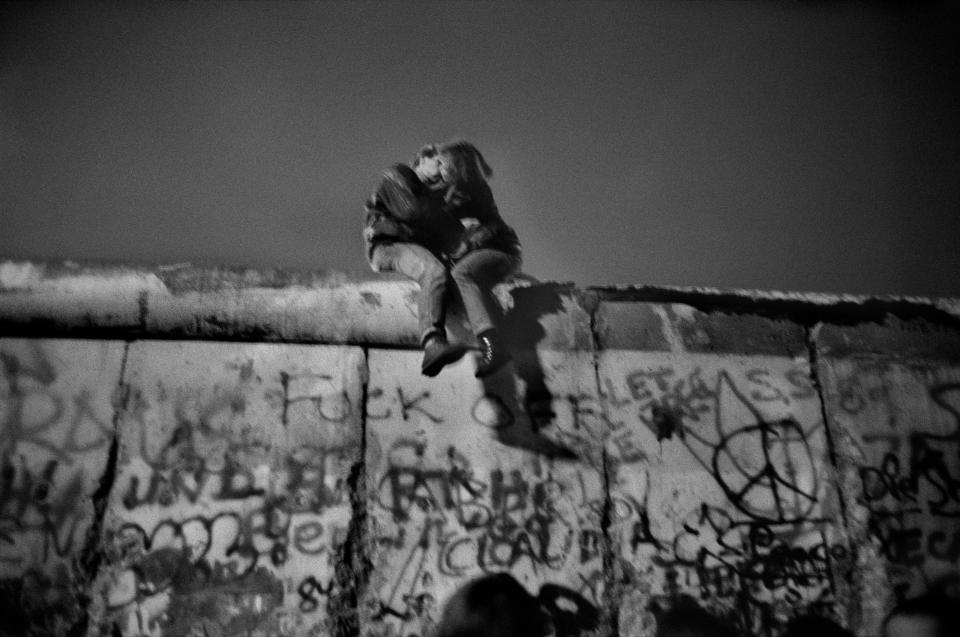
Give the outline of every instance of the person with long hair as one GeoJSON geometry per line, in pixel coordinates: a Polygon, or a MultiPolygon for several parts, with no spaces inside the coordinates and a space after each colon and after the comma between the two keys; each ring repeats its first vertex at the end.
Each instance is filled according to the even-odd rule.
{"type": "MultiPolygon", "coordinates": [[[[493,171],[479,150],[469,142],[459,140],[435,146],[441,178],[446,186],[443,201],[444,209],[464,226],[464,232],[448,258],[452,265],[450,272],[460,294],[469,321],[480,347],[476,376],[481,377],[494,373],[512,359],[498,335],[495,318],[500,310],[491,295],[492,287],[519,272],[522,263],[520,242],[515,231],[505,223],[495,202],[488,180],[492,177],[493,171]]],[[[420,151],[430,153],[430,148],[420,151]]]]}

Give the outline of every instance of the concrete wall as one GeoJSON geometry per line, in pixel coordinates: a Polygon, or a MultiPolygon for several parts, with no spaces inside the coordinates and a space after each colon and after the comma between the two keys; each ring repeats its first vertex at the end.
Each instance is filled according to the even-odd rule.
{"type": "Polygon", "coordinates": [[[896,598],[960,584],[960,317],[957,302],[650,288],[592,288],[520,282],[498,290],[516,364],[480,383],[469,356],[431,380],[419,374],[413,285],[402,281],[354,281],[331,275],[176,268],[133,268],[9,262],[0,264],[0,626],[3,634],[275,636],[338,635],[425,636],[447,594],[472,576],[505,569],[553,605],[563,631],[583,627],[599,634],[652,635],[653,610],[686,593],[758,635],[776,635],[791,616],[809,610],[830,614],[861,635],[872,635],[896,598]]]}

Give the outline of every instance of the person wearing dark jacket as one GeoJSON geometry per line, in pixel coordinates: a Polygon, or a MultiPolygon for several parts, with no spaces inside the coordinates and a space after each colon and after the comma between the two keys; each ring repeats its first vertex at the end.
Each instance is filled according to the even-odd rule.
{"type": "Polygon", "coordinates": [[[365,205],[365,224],[363,233],[368,261],[375,272],[397,272],[418,282],[420,289],[418,304],[418,317],[421,346],[425,349],[421,372],[428,377],[436,376],[443,367],[463,355],[466,348],[449,344],[446,339],[444,298],[449,275],[447,267],[442,261],[444,252],[454,249],[459,242],[464,226],[443,209],[440,175],[437,158],[423,158],[418,155],[412,168],[403,164],[395,164],[382,172],[381,181],[365,205]]]}
{"type": "Polygon", "coordinates": [[[463,346],[449,344],[446,339],[444,297],[449,279],[454,281],[460,293],[467,315],[481,348],[476,374],[479,378],[493,373],[509,362],[510,357],[497,338],[489,288],[520,269],[520,246],[515,233],[501,218],[486,179],[493,173],[479,151],[466,141],[445,144],[424,146],[415,157],[412,168],[402,164],[393,165],[383,173],[380,184],[367,202],[364,233],[368,259],[374,272],[397,271],[418,282],[421,290],[418,306],[419,324],[424,355],[422,373],[433,377],[445,366],[464,354],[463,346]]]}

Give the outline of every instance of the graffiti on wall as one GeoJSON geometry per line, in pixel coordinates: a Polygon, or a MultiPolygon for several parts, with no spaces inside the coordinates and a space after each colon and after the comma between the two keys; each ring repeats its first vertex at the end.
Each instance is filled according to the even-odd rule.
{"type": "Polygon", "coordinates": [[[116,343],[1,339],[0,344],[0,590],[0,610],[6,630],[62,635],[74,626],[81,614],[77,593],[88,575],[76,566],[82,561],[95,511],[91,499],[104,473],[113,436],[113,404],[121,373],[123,345],[116,343]]]}
{"type": "MultiPolygon", "coordinates": [[[[67,558],[79,550],[92,512],[88,497],[104,467],[112,433],[110,396],[101,399],[85,384],[96,380],[82,377],[78,384],[57,365],[56,348],[39,341],[1,341],[0,346],[0,564],[5,575],[19,573],[23,569],[67,558]]],[[[106,344],[86,346],[91,357],[105,356],[106,344]]],[[[115,385],[119,380],[119,365],[110,381],[115,385]]]]}
{"type": "MultiPolygon", "coordinates": [[[[726,365],[715,358],[699,364],[649,363],[639,366],[622,363],[609,366],[600,383],[606,390],[595,408],[601,411],[613,467],[611,532],[616,536],[623,568],[632,575],[649,606],[664,606],[681,595],[692,596],[716,613],[726,616],[751,634],[775,635],[792,616],[804,610],[839,615],[834,574],[839,565],[849,560],[850,550],[838,536],[830,485],[825,482],[828,451],[818,398],[806,370],[787,361],[750,360],[726,365]]],[[[639,632],[647,619],[638,611],[626,622],[639,632]]]]}
{"type": "Polygon", "coordinates": [[[375,506],[388,522],[389,532],[382,532],[374,539],[380,547],[394,553],[396,567],[375,603],[371,619],[385,621],[384,633],[410,634],[411,625],[425,626],[434,621],[438,603],[434,581],[461,582],[481,574],[505,571],[531,573],[539,580],[577,572],[580,585],[574,593],[598,603],[597,581],[602,560],[602,533],[600,527],[603,502],[578,479],[578,473],[561,476],[549,471],[529,472],[516,468],[475,469],[468,455],[452,445],[443,450],[441,462],[431,462],[426,441],[401,437],[392,443],[387,452],[387,462],[376,483],[375,506]]]}
{"type": "Polygon", "coordinates": [[[849,560],[849,550],[834,531],[836,521],[823,469],[828,453],[818,397],[806,369],[786,361],[725,365],[712,356],[699,366],[618,363],[600,367],[599,391],[559,392],[523,407],[553,417],[557,435],[569,448],[605,450],[611,490],[586,485],[603,472],[588,452],[565,470],[554,471],[520,460],[490,468],[490,451],[435,444],[431,426],[504,428],[536,415],[510,410],[511,401],[488,393],[478,397],[457,397],[458,403],[427,391],[403,393],[417,398],[417,414],[385,388],[371,390],[371,416],[394,424],[414,422],[423,435],[390,435],[376,481],[376,505],[388,531],[376,539],[391,554],[373,616],[386,619],[383,634],[417,634],[433,620],[440,591],[481,573],[503,570],[532,575],[527,583],[563,576],[565,586],[601,606],[609,581],[602,568],[608,532],[621,562],[618,567],[638,586],[651,582],[646,602],[666,602],[672,597],[691,594],[756,634],[773,634],[801,609],[838,613],[834,575],[837,565],[849,560]]]}
{"type": "Polygon", "coordinates": [[[575,597],[585,609],[598,607],[603,597],[603,563],[605,548],[602,527],[604,502],[601,473],[589,463],[559,460],[500,442],[500,433],[529,425],[512,385],[479,384],[470,376],[450,384],[425,381],[402,372],[405,363],[420,363],[413,355],[392,357],[381,366],[373,361],[367,406],[368,472],[367,482],[375,574],[364,601],[367,620],[363,629],[368,636],[405,636],[428,635],[439,614],[441,604],[456,587],[482,574],[510,572],[531,592],[564,590],[563,600],[575,597]]]}
{"type": "MultiPolygon", "coordinates": [[[[127,388],[121,417],[122,451],[105,532],[105,623],[126,635],[305,635],[330,633],[329,604],[344,592],[336,570],[351,539],[351,474],[362,450],[359,439],[325,433],[357,429],[365,416],[369,445],[365,478],[371,523],[368,547],[378,560],[364,611],[369,635],[422,635],[430,629],[446,593],[475,575],[509,570],[533,593],[550,586],[603,611],[609,594],[635,594],[641,602],[621,608],[620,630],[650,634],[639,616],[647,608],[688,594],[757,635],[776,635],[790,617],[806,610],[844,617],[839,577],[857,556],[843,534],[819,397],[803,364],[767,357],[686,356],[681,360],[636,353],[600,361],[595,389],[565,390],[554,376],[546,379],[553,394],[528,402],[471,383],[416,385],[398,371],[366,388],[366,406],[328,370],[276,370],[262,383],[252,364],[237,364],[229,378],[159,390],[147,382],[127,388]],[[554,459],[500,444],[491,434],[549,414],[548,433],[583,453],[575,460],[554,459]],[[615,571],[618,591],[608,590],[615,571]],[[324,435],[295,437],[315,429],[324,435]]],[[[889,566],[890,581],[900,597],[960,584],[960,385],[953,372],[850,366],[830,377],[828,412],[850,439],[866,531],[889,566]]],[[[51,599],[69,600],[63,563],[78,552],[89,524],[89,495],[105,465],[113,433],[111,394],[118,382],[71,381],[83,357],[41,342],[0,341],[0,580],[18,579],[17,595],[43,588],[51,599]]]]}
{"type": "Polygon", "coordinates": [[[255,383],[251,364],[237,366],[237,381],[145,395],[139,387],[132,387],[124,415],[126,457],[114,488],[114,509],[119,520],[106,532],[113,572],[106,587],[107,623],[117,626],[124,635],[304,635],[329,633],[325,602],[338,591],[333,573],[349,527],[350,495],[346,477],[360,450],[357,438],[330,442],[316,435],[310,443],[291,444],[285,437],[294,420],[304,430],[357,417],[345,391],[324,374],[276,373],[277,388],[255,383]],[[156,418],[170,418],[163,437],[156,437],[156,418]],[[259,412],[251,403],[260,400],[259,412]]]}
{"type": "Polygon", "coordinates": [[[838,381],[836,406],[838,418],[857,425],[860,464],[857,468],[861,482],[857,500],[868,512],[867,528],[869,536],[875,540],[888,566],[888,573],[895,596],[904,598],[935,590],[956,592],[960,585],[960,382],[938,378],[941,374],[880,371],[874,367],[863,367],[838,381]],[[906,400],[913,409],[905,410],[898,403],[906,400]]]}

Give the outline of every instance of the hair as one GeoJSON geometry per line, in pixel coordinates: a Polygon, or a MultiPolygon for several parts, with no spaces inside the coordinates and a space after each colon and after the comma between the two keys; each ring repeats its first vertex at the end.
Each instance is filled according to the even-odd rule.
{"type": "Polygon", "coordinates": [[[896,616],[921,617],[932,619],[937,623],[938,629],[937,634],[941,637],[951,637],[960,633],[960,615],[956,607],[958,602],[943,595],[935,595],[930,594],[905,600],[896,605],[884,619],[881,626],[881,635],[885,637],[887,628],[891,619],[896,616]]]}
{"type": "Polygon", "coordinates": [[[852,632],[844,628],[833,619],[815,614],[805,614],[793,618],[788,624],[782,637],[854,637],[852,632]]]}
{"type": "Polygon", "coordinates": [[[539,602],[509,573],[498,573],[480,577],[468,582],[455,591],[445,604],[434,637],[542,637],[548,633],[549,617],[541,608],[539,602]]]}
{"type": "Polygon", "coordinates": [[[656,637],[738,637],[739,633],[729,622],[709,612],[703,608],[692,598],[682,595],[670,608],[656,616],[656,637]]]}
{"type": "Polygon", "coordinates": [[[462,183],[473,183],[493,177],[493,171],[479,150],[471,143],[464,140],[451,140],[440,145],[437,149],[439,153],[448,155],[453,163],[458,180],[462,183]]]}

